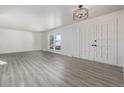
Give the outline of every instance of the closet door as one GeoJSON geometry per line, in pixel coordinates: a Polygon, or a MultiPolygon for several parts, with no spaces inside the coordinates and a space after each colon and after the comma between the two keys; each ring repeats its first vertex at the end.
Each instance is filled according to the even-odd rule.
{"type": "Polygon", "coordinates": [[[98,19],[93,19],[92,21],[88,21],[80,24],[80,57],[86,59],[92,60],[105,63],[110,64],[117,65],[117,56],[116,52],[117,52],[116,48],[117,44],[117,31],[116,29],[117,25],[116,18],[111,16],[106,16],[108,17],[102,17],[98,19]]]}
{"type": "Polygon", "coordinates": [[[96,60],[94,59],[95,57],[95,52],[96,54],[95,50],[95,46],[94,48],[95,42],[94,44],[95,36],[95,32],[96,34],[95,29],[95,24],[91,22],[87,22],[85,23],[81,23],[80,26],[80,57],[83,58],[91,60],[96,60]]]}
{"type": "Polygon", "coordinates": [[[96,37],[95,35],[96,39],[96,44],[97,46],[95,48],[96,51],[95,60],[101,62],[115,65],[116,64],[117,64],[116,56],[117,57],[116,53],[117,39],[116,34],[117,36],[117,32],[116,28],[117,26],[115,17],[109,17],[103,20],[99,20],[98,24],[97,22],[96,31],[96,37]]]}

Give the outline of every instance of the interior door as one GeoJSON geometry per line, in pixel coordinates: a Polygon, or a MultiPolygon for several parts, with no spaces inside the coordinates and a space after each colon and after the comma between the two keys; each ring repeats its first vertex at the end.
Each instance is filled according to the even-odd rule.
{"type": "Polygon", "coordinates": [[[96,46],[97,44],[96,51],[95,60],[101,62],[111,64],[117,64],[117,59],[116,61],[117,57],[116,51],[117,41],[117,36],[116,38],[117,33],[116,26],[117,28],[116,19],[114,17],[110,17],[104,20],[99,21],[98,25],[97,23],[96,38],[97,41],[96,44],[97,42],[96,46]]]}
{"type": "Polygon", "coordinates": [[[117,55],[116,53],[117,39],[116,34],[117,36],[117,32],[116,28],[117,26],[115,17],[110,17],[112,16],[105,18],[104,17],[98,20],[94,20],[83,23],[80,24],[80,57],[85,59],[94,60],[100,62],[116,65],[114,64],[117,64],[117,60],[116,59],[117,55]]]}
{"type": "Polygon", "coordinates": [[[95,52],[96,54],[95,49],[95,33],[96,33],[95,29],[95,25],[90,22],[87,22],[80,25],[80,57],[83,58],[91,60],[96,60],[94,59],[95,57],[95,52]]]}
{"type": "Polygon", "coordinates": [[[95,24],[90,24],[88,27],[88,48],[89,46],[88,56],[90,60],[96,60],[94,59],[95,57],[96,52],[95,49],[95,45],[96,47],[95,40],[95,32],[96,34],[95,29],[95,24]]]}

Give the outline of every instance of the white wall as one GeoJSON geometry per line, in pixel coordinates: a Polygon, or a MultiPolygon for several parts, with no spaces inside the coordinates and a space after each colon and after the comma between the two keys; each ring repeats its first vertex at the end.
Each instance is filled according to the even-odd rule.
{"type": "Polygon", "coordinates": [[[122,11],[120,16],[119,14],[118,17],[118,63],[122,65],[123,65],[124,61],[124,15],[122,11]]]}
{"type": "Polygon", "coordinates": [[[6,29],[0,29],[0,54],[4,53],[17,52],[29,51],[34,50],[40,50],[41,48],[41,33],[35,33],[31,32],[21,31],[6,29]]]}
{"type": "Polygon", "coordinates": [[[46,32],[42,32],[42,37],[41,35],[42,40],[41,38],[42,42],[41,40],[42,44],[41,43],[42,46],[42,50],[44,51],[48,51],[48,33],[46,32]]]}
{"type": "MultiPolygon", "coordinates": [[[[118,63],[122,65],[123,67],[123,73],[124,71],[124,8],[119,16],[118,14],[118,63]]],[[[124,74],[123,75],[124,77],[124,74]]]]}
{"type": "MultiPolygon", "coordinates": [[[[81,23],[76,23],[78,24],[75,24],[64,27],[52,30],[47,32],[43,32],[42,41],[43,39],[42,46],[43,44],[42,48],[43,50],[48,51],[48,34],[51,33],[55,32],[62,33],[62,50],[58,51],[54,51],[54,52],[70,56],[79,57],[81,56],[79,56],[80,48],[80,40],[79,36],[80,32],[79,25],[81,23]]],[[[111,15],[109,16],[114,15],[117,19],[118,17],[117,21],[118,19],[118,30],[117,28],[118,34],[117,32],[118,36],[117,35],[118,39],[118,42],[117,49],[118,47],[117,51],[118,57],[117,62],[118,60],[118,65],[121,66],[123,65],[123,60],[122,60],[124,57],[124,55],[122,51],[124,48],[123,49],[124,45],[123,47],[124,43],[123,45],[124,36],[124,32],[122,26],[123,28],[124,21],[121,20],[124,18],[124,15],[123,17],[121,16],[122,10],[119,11],[109,14],[111,15]]],[[[99,18],[102,19],[102,18],[103,17],[99,18]]],[[[96,19],[97,21],[97,18],[96,19]]]]}

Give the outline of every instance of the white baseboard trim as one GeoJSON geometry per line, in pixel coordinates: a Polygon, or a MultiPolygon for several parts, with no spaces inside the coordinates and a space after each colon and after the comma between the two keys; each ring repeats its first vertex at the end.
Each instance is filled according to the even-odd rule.
{"type": "Polygon", "coordinates": [[[41,49],[31,49],[33,50],[29,50],[19,51],[14,51],[4,52],[0,53],[1,54],[6,54],[17,53],[28,52],[37,51],[41,51],[41,49]]]}

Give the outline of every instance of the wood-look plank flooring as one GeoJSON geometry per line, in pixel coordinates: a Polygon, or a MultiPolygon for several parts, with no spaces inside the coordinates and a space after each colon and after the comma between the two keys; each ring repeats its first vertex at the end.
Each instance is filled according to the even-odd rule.
{"type": "Polygon", "coordinates": [[[122,68],[120,67],[113,66],[85,60],[81,59],[64,56],[57,54],[47,52],[39,51],[35,51],[31,52],[15,53],[5,54],[1,54],[0,56],[0,60],[8,63],[9,64],[1,65],[0,66],[0,87],[88,87],[104,87],[104,86],[108,87],[112,87],[124,86],[124,81],[122,78],[122,68]]]}

